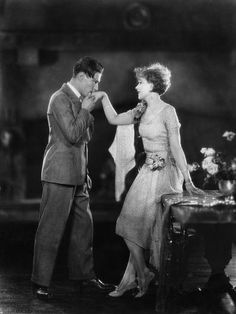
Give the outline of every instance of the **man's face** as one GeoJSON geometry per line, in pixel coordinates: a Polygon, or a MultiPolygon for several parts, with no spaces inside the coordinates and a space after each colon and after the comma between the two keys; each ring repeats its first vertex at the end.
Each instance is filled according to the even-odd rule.
{"type": "Polygon", "coordinates": [[[91,93],[98,90],[98,86],[101,80],[102,74],[103,73],[96,72],[93,77],[90,77],[84,73],[80,73],[78,74],[79,84],[79,91],[81,95],[85,97],[91,93]]]}

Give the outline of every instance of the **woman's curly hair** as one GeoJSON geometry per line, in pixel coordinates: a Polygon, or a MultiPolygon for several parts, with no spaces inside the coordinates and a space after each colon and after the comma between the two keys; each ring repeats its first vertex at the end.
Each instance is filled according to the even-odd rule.
{"type": "Polygon", "coordinates": [[[137,79],[141,78],[145,78],[148,82],[153,84],[153,92],[157,92],[159,95],[163,95],[168,89],[171,85],[171,80],[170,82],[171,77],[171,73],[169,69],[163,65],[159,63],[154,63],[149,66],[139,67],[134,69],[135,74],[137,79]]]}

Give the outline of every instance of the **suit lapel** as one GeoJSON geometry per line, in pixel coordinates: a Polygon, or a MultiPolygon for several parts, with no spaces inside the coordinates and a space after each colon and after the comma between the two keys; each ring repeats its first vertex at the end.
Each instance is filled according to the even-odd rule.
{"type": "MultiPolygon", "coordinates": [[[[74,93],[66,83],[64,83],[61,88],[62,92],[63,92],[68,96],[71,101],[72,105],[72,109],[74,116],[75,117],[76,117],[78,113],[81,109],[81,101],[74,93]]],[[[94,126],[93,122],[92,122],[89,127],[84,134],[83,139],[87,141],[88,142],[91,138],[92,134],[94,130],[94,126]]]]}
{"type": "Polygon", "coordinates": [[[75,117],[76,117],[78,113],[81,109],[81,101],[73,92],[68,85],[64,83],[61,88],[62,91],[70,98],[72,105],[72,110],[75,117]]]}

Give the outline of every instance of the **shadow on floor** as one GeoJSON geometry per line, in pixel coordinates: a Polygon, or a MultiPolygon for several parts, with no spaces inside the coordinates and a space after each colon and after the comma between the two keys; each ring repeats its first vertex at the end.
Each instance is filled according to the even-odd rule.
{"type": "MultiPolygon", "coordinates": [[[[17,313],[24,314],[40,313],[57,314],[65,313],[72,314],[148,314],[161,313],[155,312],[156,294],[156,286],[152,286],[145,297],[137,300],[130,295],[119,298],[111,298],[107,294],[89,289],[82,292],[76,292],[71,282],[67,279],[66,258],[66,240],[63,241],[58,258],[52,285],[54,297],[50,302],[44,302],[36,299],[32,294],[30,281],[34,236],[36,229],[36,224],[16,224],[12,223],[1,225],[0,233],[0,314],[13,314],[17,313]]],[[[202,293],[195,288],[204,286],[209,274],[209,269],[207,263],[202,257],[202,245],[200,241],[196,241],[192,247],[191,257],[189,261],[188,274],[185,284],[185,290],[195,289],[194,293],[173,294],[169,296],[167,308],[163,314],[190,314],[194,313],[209,314],[231,314],[236,313],[235,302],[235,296],[228,293],[216,294],[202,293]]],[[[128,252],[124,243],[114,232],[115,226],[115,221],[101,222],[95,223],[94,238],[94,251],[96,272],[99,277],[106,282],[118,284],[126,265],[128,257],[128,252]]],[[[236,251],[234,247],[233,258],[227,270],[233,284],[236,279],[235,273],[236,251]]]]}

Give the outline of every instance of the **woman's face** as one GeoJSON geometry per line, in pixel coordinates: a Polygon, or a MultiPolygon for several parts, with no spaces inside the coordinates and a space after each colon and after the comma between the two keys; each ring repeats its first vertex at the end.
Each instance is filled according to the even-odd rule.
{"type": "Polygon", "coordinates": [[[145,78],[140,77],[139,79],[138,77],[138,83],[135,88],[137,90],[138,94],[138,99],[142,100],[146,98],[152,90],[153,88],[153,84],[148,82],[145,78]]]}

